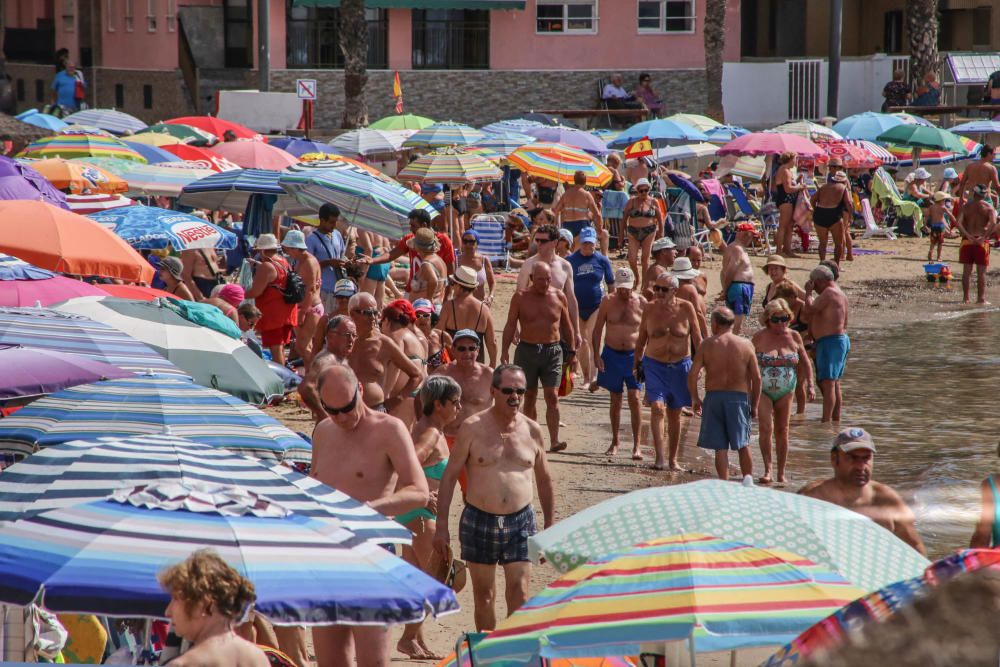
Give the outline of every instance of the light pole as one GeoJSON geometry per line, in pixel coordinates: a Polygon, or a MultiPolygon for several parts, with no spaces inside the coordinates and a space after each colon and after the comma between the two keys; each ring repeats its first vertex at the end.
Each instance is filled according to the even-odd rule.
{"type": "Polygon", "coordinates": [[[843,4],[843,0],[830,0],[829,50],[828,86],[827,115],[835,118],[839,117],[838,110],[839,82],[840,74],[842,38],[843,4]]]}

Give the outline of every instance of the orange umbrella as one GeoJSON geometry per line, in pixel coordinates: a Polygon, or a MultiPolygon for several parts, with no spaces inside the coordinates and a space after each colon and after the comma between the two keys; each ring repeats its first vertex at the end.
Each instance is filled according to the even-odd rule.
{"type": "Polygon", "coordinates": [[[165,291],[156,288],[133,285],[103,284],[98,287],[113,297],[135,300],[148,301],[152,301],[157,298],[162,298],[177,299],[177,296],[165,291]]]}
{"type": "Polygon", "coordinates": [[[154,271],[152,266],[122,239],[101,225],[85,217],[40,201],[9,200],[0,202],[0,251],[48,270],[86,276],[93,275],[116,278],[136,282],[152,282],[154,271]]]}
{"type": "Polygon", "coordinates": [[[62,158],[49,158],[34,162],[30,165],[38,171],[58,189],[67,191],[71,194],[119,194],[128,191],[128,183],[123,178],[90,164],[66,160],[62,158]]]}

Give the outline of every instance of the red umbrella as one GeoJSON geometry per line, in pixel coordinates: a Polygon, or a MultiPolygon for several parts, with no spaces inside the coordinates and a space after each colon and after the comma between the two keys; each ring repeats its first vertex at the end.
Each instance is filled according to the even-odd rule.
{"type": "Polygon", "coordinates": [[[69,209],[75,213],[82,215],[101,212],[112,209],[135,205],[136,201],[121,195],[98,194],[96,195],[67,195],[67,202],[69,209]]]}
{"type": "Polygon", "coordinates": [[[207,149],[184,144],[164,145],[162,149],[175,155],[183,160],[197,164],[191,165],[198,168],[211,170],[215,172],[221,172],[239,169],[240,167],[222,156],[207,149]]]}
{"type": "Polygon", "coordinates": [[[226,131],[232,131],[238,139],[250,139],[263,141],[263,136],[251,129],[234,122],[210,116],[188,116],[162,121],[167,124],[181,124],[195,127],[211,133],[223,140],[226,131]]]}
{"type": "Polygon", "coordinates": [[[176,295],[155,288],[135,285],[103,284],[99,288],[113,297],[136,300],[147,301],[152,301],[157,298],[164,298],[177,299],[176,295]]]}
{"type": "Polygon", "coordinates": [[[215,145],[210,150],[242,168],[265,169],[279,171],[299,162],[299,159],[284,150],[260,141],[244,141],[223,142],[215,145]]]}
{"type": "Polygon", "coordinates": [[[862,146],[845,141],[818,142],[818,144],[825,152],[824,156],[816,158],[816,162],[823,164],[835,157],[840,158],[847,169],[868,169],[880,166],[884,162],[862,146]]]}
{"type": "Polygon", "coordinates": [[[800,157],[811,157],[816,158],[825,155],[824,151],[816,143],[805,137],[793,134],[774,132],[756,132],[739,137],[723,145],[717,152],[718,156],[731,155],[743,155],[756,156],[791,152],[796,154],[800,157]]]}

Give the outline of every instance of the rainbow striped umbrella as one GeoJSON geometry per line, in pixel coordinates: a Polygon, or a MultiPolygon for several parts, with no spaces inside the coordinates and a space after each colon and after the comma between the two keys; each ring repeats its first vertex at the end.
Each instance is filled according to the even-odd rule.
{"type": "Polygon", "coordinates": [[[515,166],[528,174],[564,183],[573,183],[575,171],[582,171],[587,178],[586,185],[592,187],[602,187],[611,181],[613,175],[606,166],[582,150],[560,144],[539,141],[519,148],[508,155],[508,161],[515,166]]]}
{"type": "Polygon", "coordinates": [[[126,180],[129,186],[126,194],[133,196],[178,196],[186,185],[215,173],[214,171],[190,166],[184,162],[161,163],[156,165],[138,164],[119,159],[97,157],[93,158],[82,158],[78,160],[101,168],[126,180]]]}
{"type": "Polygon", "coordinates": [[[19,156],[34,158],[45,158],[60,157],[68,159],[83,157],[94,157],[115,158],[145,164],[148,160],[122,142],[114,138],[87,134],[63,134],[54,136],[44,137],[28,145],[19,156]]]}
{"type": "Polygon", "coordinates": [[[639,544],[620,553],[599,557],[563,576],[528,601],[473,650],[477,662],[520,659],[637,654],[661,649],[666,642],[688,640],[693,653],[784,644],[836,609],[864,593],[841,576],[794,553],[778,549],[766,549],[697,533],[688,533],[639,544]]]}
{"type": "Polygon", "coordinates": [[[848,139],[847,142],[861,147],[879,159],[885,164],[895,164],[898,158],[895,156],[883,146],[873,141],[861,139],[848,139]]]}
{"type": "Polygon", "coordinates": [[[485,137],[484,133],[468,125],[448,121],[436,123],[420,130],[402,143],[402,147],[413,148],[437,148],[476,143],[485,137]]]}
{"type": "Polygon", "coordinates": [[[420,156],[396,175],[401,181],[415,181],[423,183],[436,183],[457,185],[474,182],[497,181],[503,176],[494,163],[482,156],[453,149],[439,149],[430,153],[420,156]]]}
{"type": "MultiPolygon", "coordinates": [[[[944,164],[975,156],[980,149],[980,144],[974,140],[963,136],[959,136],[960,142],[968,153],[964,154],[945,150],[932,150],[924,148],[920,150],[920,165],[944,164]]],[[[893,157],[899,167],[914,166],[914,148],[905,146],[887,145],[886,149],[893,157]]]]}

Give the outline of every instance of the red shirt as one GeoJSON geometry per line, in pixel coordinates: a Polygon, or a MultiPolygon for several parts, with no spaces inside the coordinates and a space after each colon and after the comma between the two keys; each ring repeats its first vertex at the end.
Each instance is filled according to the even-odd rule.
{"type": "MultiPolygon", "coordinates": [[[[397,244],[397,248],[401,251],[407,252],[410,261],[409,276],[405,287],[408,292],[412,288],[410,284],[420,265],[419,256],[420,254],[408,247],[407,243],[414,235],[411,233],[403,237],[397,244]]],[[[437,253],[445,263],[449,267],[453,265],[455,260],[455,253],[453,245],[448,236],[444,233],[436,232],[436,236],[440,244],[440,247],[437,253]]]]}

